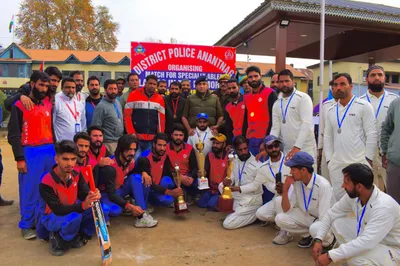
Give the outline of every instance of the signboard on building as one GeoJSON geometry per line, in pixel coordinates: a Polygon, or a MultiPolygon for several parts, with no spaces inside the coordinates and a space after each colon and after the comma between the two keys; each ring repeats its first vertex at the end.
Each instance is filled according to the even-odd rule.
{"type": "Polygon", "coordinates": [[[207,75],[210,89],[218,89],[217,79],[223,74],[229,74],[233,78],[236,73],[236,49],[229,47],[203,46],[195,45],[172,44],[137,42],[131,42],[131,72],[136,72],[139,76],[141,85],[144,85],[145,79],[147,75],[153,74],[157,76],[159,80],[165,80],[168,86],[174,81],[181,81],[186,79],[190,81],[193,89],[195,86],[194,82],[200,75],[207,75]]]}

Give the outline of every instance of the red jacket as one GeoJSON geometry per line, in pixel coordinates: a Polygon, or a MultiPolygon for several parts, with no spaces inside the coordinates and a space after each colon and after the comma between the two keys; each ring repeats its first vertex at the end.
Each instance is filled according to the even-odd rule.
{"type": "Polygon", "coordinates": [[[213,152],[209,152],[207,155],[209,160],[210,168],[208,175],[209,179],[209,185],[212,192],[214,194],[218,192],[218,186],[223,180],[226,176],[226,172],[228,164],[228,155],[226,152],[224,157],[220,158],[216,158],[213,152]]]}
{"type": "Polygon", "coordinates": [[[124,111],[124,118],[125,128],[128,134],[137,134],[139,139],[147,141],[152,140],[157,133],[165,131],[165,103],[164,98],[157,93],[155,93],[150,97],[145,93],[145,89],[141,90],[136,90],[129,94],[124,111]]]}

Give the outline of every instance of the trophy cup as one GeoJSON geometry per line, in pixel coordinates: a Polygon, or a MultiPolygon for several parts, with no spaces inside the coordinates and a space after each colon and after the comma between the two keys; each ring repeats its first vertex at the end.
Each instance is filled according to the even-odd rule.
{"type": "Polygon", "coordinates": [[[201,173],[201,177],[198,178],[198,189],[201,190],[209,189],[210,187],[209,188],[208,178],[206,178],[204,173],[205,157],[203,153],[204,145],[204,144],[200,139],[199,141],[196,145],[197,150],[198,148],[197,158],[198,162],[199,170],[201,173]]]}
{"type": "MultiPolygon", "coordinates": [[[[185,201],[183,196],[178,196],[178,198],[176,202],[175,203],[175,209],[174,213],[180,215],[178,214],[183,214],[189,212],[188,207],[187,209],[187,204],[185,201]]],[[[181,187],[181,178],[180,169],[178,165],[176,165],[175,168],[175,172],[174,179],[177,186],[177,187],[181,187]]]]}
{"type": "MultiPolygon", "coordinates": [[[[223,190],[223,194],[219,196],[217,209],[221,212],[228,213],[232,213],[233,211],[233,203],[232,192],[229,186],[225,186],[223,190]]],[[[233,161],[235,157],[233,154],[229,154],[228,157],[227,177],[226,177],[229,181],[231,176],[233,169],[233,161]]]]}

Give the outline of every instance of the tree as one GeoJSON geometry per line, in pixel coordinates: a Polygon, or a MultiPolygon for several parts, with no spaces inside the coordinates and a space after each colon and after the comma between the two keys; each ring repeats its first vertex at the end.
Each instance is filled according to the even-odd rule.
{"type": "Polygon", "coordinates": [[[2,122],[7,120],[10,114],[5,108],[4,105],[4,101],[7,97],[1,90],[0,92],[0,106],[2,113],[2,117],[0,117],[0,128],[2,122]]]}
{"type": "Polygon", "coordinates": [[[16,35],[20,40],[20,44],[24,47],[30,49],[92,50],[101,51],[114,51],[118,44],[116,34],[119,28],[119,24],[115,22],[107,7],[103,6],[94,7],[90,0],[23,0],[21,4],[18,16],[18,24],[16,28],[16,35]]]}

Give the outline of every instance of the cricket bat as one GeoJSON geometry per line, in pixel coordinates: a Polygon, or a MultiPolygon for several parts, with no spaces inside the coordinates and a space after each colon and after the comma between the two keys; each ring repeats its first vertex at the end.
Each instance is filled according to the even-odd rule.
{"type": "MultiPolygon", "coordinates": [[[[92,209],[96,231],[99,242],[101,252],[102,260],[102,266],[107,266],[112,263],[112,259],[111,244],[109,235],[105,219],[101,205],[99,200],[98,202],[94,202],[92,209]]],[[[91,191],[95,191],[96,189],[93,176],[92,169],[90,165],[81,168],[82,174],[86,176],[90,186],[91,191]]]]}

